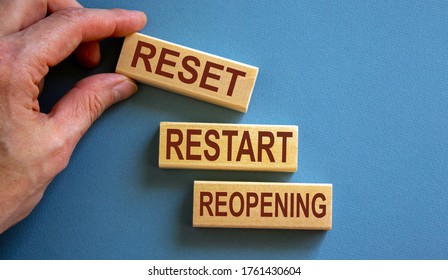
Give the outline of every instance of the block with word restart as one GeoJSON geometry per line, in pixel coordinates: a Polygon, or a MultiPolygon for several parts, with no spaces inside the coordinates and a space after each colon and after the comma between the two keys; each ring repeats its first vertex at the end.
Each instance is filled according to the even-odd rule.
{"type": "Polygon", "coordinates": [[[186,47],[137,33],[126,36],[116,69],[117,73],[123,74],[141,82],[204,101],[246,113],[248,107],[258,71],[257,67],[248,65],[186,47]]]}
{"type": "Polygon", "coordinates": [[[286,229],[327,230],[332,229],[332,184],[275,183],[240,182],[194,181],[193,213],[193,227],[247,228],[286,229]]]}
{"type": "Polygon", "coordinates": [[[298,127],[282,125],[252,125],[208,123],[160,122],[159,168],[197,169],[236,170],[292,172],[297,171],[298,159],[298,127]]]}

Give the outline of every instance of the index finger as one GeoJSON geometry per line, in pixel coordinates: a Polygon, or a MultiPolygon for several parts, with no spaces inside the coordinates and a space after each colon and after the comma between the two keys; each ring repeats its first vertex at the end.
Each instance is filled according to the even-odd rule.
{"type": "Polygon", "coordinates": [[[2,23],[0,26],[0,34],[2,36],[14,33],[24,29],[44,18],[48,12],[52,13],[56,11],[73,7],[83,7],[75,0],[0,0],[0,16],[2,23]]]}
{"type": "Polygon", "coordinates": [[[131,11],[119,9],[106,10],[79,8],[73,8],[58,11],[24,30],[20,32],[21,38],[24,42],[22,50],[26,52],[27,56],[21,56],[27,59],[31,59],[30,63],[36,62],[44,67],[56,65],[67,57],[77,48],[80,43],[85,42],[101,40],[107,37],[119,37],[128,35],[141,29],[146,23],[146,17],[144,13],[139,11],[131,11]]]}

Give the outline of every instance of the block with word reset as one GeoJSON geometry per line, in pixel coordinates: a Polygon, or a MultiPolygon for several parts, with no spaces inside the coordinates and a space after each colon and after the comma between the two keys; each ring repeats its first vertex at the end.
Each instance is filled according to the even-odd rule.
{"type": "Polygon", "coordinates": [[[297,170],[298,160],[298,127],[282,125],[254,125],[207,123],[165,122],[160,122],[159,168],[209,169],[224,170],[276,171],[281,172],[293,172],[297,170]]]}
{"type": "Polygon", "coordinates": [[[126,37],[115,72],[126,75],[138,81],[194,98],[243,112],[247,111],[259,68],[186,47],[138,33],[134,33],[126,37]]]}
{"type": "Polygon", "coordinates": [[[286,229],[330,230],[332,226],[332,184],[275,183],[240,182],[194,181],[193,227],[247,228],[286,229]]]}

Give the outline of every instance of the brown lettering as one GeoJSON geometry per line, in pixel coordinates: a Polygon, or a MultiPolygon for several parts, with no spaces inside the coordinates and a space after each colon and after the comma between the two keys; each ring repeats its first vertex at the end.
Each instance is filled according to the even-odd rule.
{"type": "Polygon", "coordinates": [[[232,139],[233,137],[238,135],[238,131],[234,130],[223,130],[222,133],[223,136],[227,136],[228,137],[227,154],[227,161],[232,161],[232,139]]]}
{"type": "Polygon", "coordinates": [[[270,198],[272,197],[272,193],[268,193],[262,192],[261,195],[261,204],[260,202],[261,210],[261,217],[272,217],[272,213],[270,212],[266,212],[265,207],[270,207],[272,206],[272,202],[266,201],[266,198],[270,198]]]}
{"type": "Polygon", "coordinates": [[[232,75],[228,90],[227,95],[228,96],[232,96],[238,76],[246,77],[246,73],[233,68],[228,67],[226,70],[226,72],[233,74],[232,75]]]}
{"type": "Polygon", "coordinates": [[[244,200],[243,195],[239,192],[235,192],[230,196],[229,205],[229,209],[232,216],[237,217],[241,216],[244,210],[244,200]],[[238,197],[240,200],[240,207],[239,211],[235,211],[234,206],[234,201],[235,197],[238,197]]]}
{"type": "Polygon", "coordinates": [[[166,153],[166,157],[167,159],[171,159],[171,148],[175,148],[174,149],[178,157],[178,159],[182,160],[184,159],[181,151],[179,147],[181,144],[183,140],[183,135],[181,130],[179,129],[167,129],[167,134],[166,153]],[[172,139],[172,135],[174,135],[175,133],[178,137],[178,139],[175,143],[172,139]]]}
{"type": "Polygon", "coordinates": [[[290,202],[291,206],[290,211],[290,217],[294,217],[294,194],[292,193],[290,193],[290,202]]]}
{"type": "Polygon", "coordinates": [[[316,202],[317,198],[321,198],[323,200],[321,201],[326,201],[326,199],[325,195],[321,193],[318,193],[314,195],[312,202],[312,211],[314,216],[318,218],[321,218],[325,216],[326,214],[326,206],[325,204],[321,204],[319,205],[319,209],[322,210],[319,214],[316,210],[316,202]]]}
{"type": "Polygon", "coordinates": [[[248,131],[244,131],[238,152],[237,156],[236,161],[241,161],[241,158],[243,154],[248,154],[250,158],[250,159],[253,163],[255,160],[254,152],[253,149],[252,144],[250,139],[250,135],[248,131]],[[246,149],[244,148],[246,145],[247,142],[247,147],[246,149]]]}
{"type": "Polygon", "coordinates": [[[155,74],[157,74],[171,79],[175,76],[172,73],[166,72],[162,70],[163,65],[167,65],[170,66],[175,67],[176,63],[176,62],[166,59],[166,55],[173,55],[171,56],[179,57],[180,53],[166,48],[162,48],[159,59],[156,69],[155,74]]]}
{"type": "Polygon", "coordinates": [[[216,80],[220,80],[220,76],[216,74],[210,72],[210,69],[213,68],[221,70],[223,70],[225,66],[208,61],[207,61],[205,65],[202,77],[200,83],[199,87],[210,90],[211,91],[217,92],[218,88],[214,86],[207,84],[207,78],[215,79],[216,80]]]}
{"type": "Polygon", "coordinates": [[[307,217],[308,219],[309,215],[309,193],[306,193],[306,201],[304,204],[302,196],[300,193],[297,193],[297,216],[295,217],[300,217],[300,210],[301,208],[306,218],[307,217]]]}
{"type": "Polygon", "coordinates": [[[201,155],[195,155],[191,154],[191,148],[194,147],[200,147],[201,143],[200,141],[192,141],[192,136],[195,135],[201,135],[202,131],[199,129],[187,129],[186,150],[186,159],[189,160],[201,160],[201,155]]]}
{"type": "Polygon", "coordinates": [[[193,62],[195,66],[199,67],[200,63],[199,59],[193,56],[185,56],[182,61],[182,65],[185,70],[191,74],[191,78],[186,78],[183,72],[179,72],[178,75],[179,80],[187,84],[191,84],[195,83],[198,77],[198,73],[193,67],[188,64],[188,60],[193,62]]]}
{"type": "Polygon", "coordinates": [[[215,211],[216,216],[227,216],[227,212],[223,212],[219,211],[219,207],[222,206],[226,206],[226,204],[227,204],[225,200],[220,200],[220,197],[225,197],[227,196],[227,192],[216,192],[216,196],[215,211]]]}
{"type": "Polygon", "coordinates": [[[249,217],[250,217],[250,210],[251,208],[255,208],[258,204],[258,197],[257,193],[251,192],[247,192],[246,197],[247,201],[246,202],[247,206],[246,207],[246,216],[249,217]],[[255,198],[254,199],[251,203],[251,198],[255,198]]]}
{"type": "Polygon", "coordinates": [[[150,63],[150,59],[154,58],[155,54],[156,54],[156,50],[155,46],[149,43],[138,40],[137,44],[131,64],[131,68],[132,67],[136,68],[138,60],[140,57],[143,61],[145,66],[146,71],[148,72],[152,72],[150,63]],[[146,48],[150,50],[148,54],[142,53],[142,48],[146,48]]]}
{"type": "Polygon", "coordinates": [[[205,141],[207,145],[215,150],[215,151],[214,155],[211,155],[208,150],[205,150],[204,153],[205,158],[210,161],[215,161],[219,158],[220,154],[220,148],[218,144],[210,139],[210,136],[214,136],[216,138],[214,139],[219,139],[219,134],[217,130],[211,129],[212,130],[208,130],[205,135],[205,141]]]}
{"type": "Polygon", "coordinates": [[[270,162],[275,162],[271,149],[274,144],[274,136],[272,132],[266,131],[259,131],[258,136],[258,162],[262,162],[262,151],[265,150],[270,162]],[[267,144],[263,144],[263,137],[265,137],[269,138],[269,142],[267,144]]]}
{"type": "Polygon", "coordinates": [[[274,213],[275,217],[278,217],[279,210],[279,206],[283,215],[283,217],[287,217],[287,213],[288,203],[287,193],[284,194],[284,204],[281,199],[280,194],[276,193],[275,196],[275,211],[274,213]]]}
{"type": "Polygon", "coordinates": [[[201,192],[200,195],[200,216],[204,216],[204,207],[207,209],[209,216],[214,216],[212,210],[210,206],[212,204],[213,200],[213,198],[212,193],[208,192],[201,192]],[[208,197],[208,201],[205,201],[204,197],[208,197]]]}
{"type": "Polygon", "coordinates": [[[293,133],[291,132],[277,132],[277,137],[278,137],[282,138],[282,162],[286,162],[287,154],[287,138],[293,136],[293,133]]]}

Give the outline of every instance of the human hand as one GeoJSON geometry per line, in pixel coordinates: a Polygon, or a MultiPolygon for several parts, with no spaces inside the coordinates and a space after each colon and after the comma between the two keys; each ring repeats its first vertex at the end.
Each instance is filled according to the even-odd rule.
{"type": "Polygon", "coordinates": [[[39,202],[46,188],[55,176],[65,168],[76,145],[82,136],[103,111],[115,103],[131,96],[138,89],[133,81],[119,74],[103,74],[91,76],[82,80],[57,103],[49,114],[41,113],[37,99],[42,89],[44,78],[50,67],[57,64],[74,52],[81,63],[87,66],[94,66],[99,62],[100,56],[98,40],[108,37],[120,37],[137,31],[145,25],[146,17],[142,12],[119,10],[100,10],[86,9],[74,0],[0,0],[0,202],[0,234],[10,227],[26,217],[39,202]]]}

